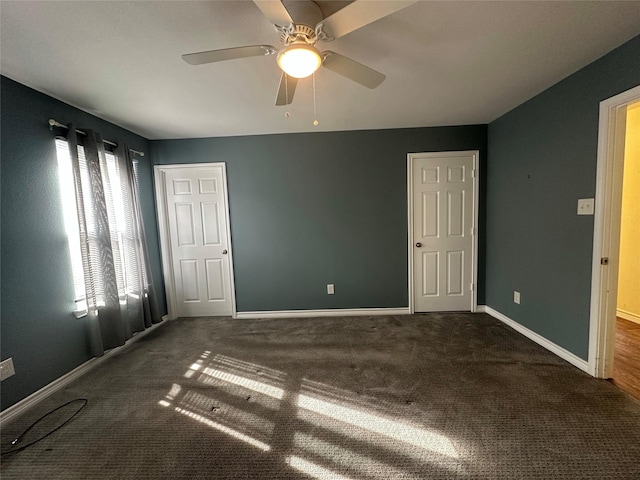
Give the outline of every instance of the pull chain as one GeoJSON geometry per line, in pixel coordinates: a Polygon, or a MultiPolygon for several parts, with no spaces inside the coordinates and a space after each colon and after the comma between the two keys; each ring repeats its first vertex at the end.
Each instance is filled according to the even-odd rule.
{"type": "Polygon", "coordinates": [[[313,125],[316,127],[319,123],[317,119],[317,109],[316,94],[316,90],[315,73],[312,74],[313,94],[314,115],[314,118],[313,125]]]}

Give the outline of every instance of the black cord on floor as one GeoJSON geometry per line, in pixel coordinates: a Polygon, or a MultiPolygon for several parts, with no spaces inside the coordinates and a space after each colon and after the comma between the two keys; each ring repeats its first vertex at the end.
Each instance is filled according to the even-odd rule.
{"type": "Polygon", "coordinates": [[[3,456],[21,451],[31,446],[52,434],[64,426],[80,413],[80,411],[88,404],[88,400],[84,398],[79,398],[70,401],[52,410],[39,418],[34,422],[22,433],[10,443],[14,446],[19,443],[24,436],[35,426],[50,415],[63,408],[75,402],[82,402],[82,404],[72,416],[54,429],[37,439],[25,445],[0,453],[0,456],[3,456]]]}

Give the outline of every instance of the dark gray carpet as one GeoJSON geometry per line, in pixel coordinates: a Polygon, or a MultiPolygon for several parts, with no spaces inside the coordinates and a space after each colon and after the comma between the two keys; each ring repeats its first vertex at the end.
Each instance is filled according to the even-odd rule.
{"type": "Polygon", "coordinates": [[[19,453],[2,457],[1,479],[292,479],[302,478],[372,480],[403,479],[640,479],[640,404],[607,382],[592,378],[485,314],[433,314],[407,316],[265,320],[183,319],[162,326],[2,429],[2,448],[42,414],[73,398],[86,397],[90,403],[73,421],[43,441],[19,453]]]}

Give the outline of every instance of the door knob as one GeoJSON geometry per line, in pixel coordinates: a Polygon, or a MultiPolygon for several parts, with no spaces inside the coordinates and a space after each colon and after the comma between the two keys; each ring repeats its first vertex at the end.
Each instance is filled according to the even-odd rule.
{"type": "Polygon", "coordinates": [[[417,247],[421,247],[422,246],[420,242],[418,242],[414,245],[417,247]]]}
{"type": "Polygon", "coordinates": [[[222,250],[222,254],[225,255],[228,253],[227,249],[223,249],[225,250],[222,250]]]}

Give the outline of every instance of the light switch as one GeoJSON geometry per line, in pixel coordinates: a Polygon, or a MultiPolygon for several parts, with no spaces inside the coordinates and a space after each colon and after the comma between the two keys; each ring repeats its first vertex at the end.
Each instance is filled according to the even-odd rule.
{"type": "Polygon", "coordinates": [[[587,198],[585,199],[579,199],[578,202],[577,215],[594,215],[594,198],[587,198]]]}

